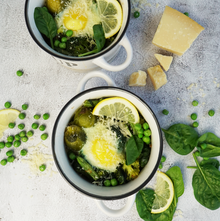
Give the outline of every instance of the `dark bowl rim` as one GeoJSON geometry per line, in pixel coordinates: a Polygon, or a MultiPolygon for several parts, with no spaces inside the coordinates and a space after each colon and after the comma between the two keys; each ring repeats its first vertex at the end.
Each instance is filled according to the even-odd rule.
{"type": "Polygon", "coordinates": [[[155,174],[159,166],[162,155],[163,149],[163,141],[161,129],[158,121],[155,115],[150,107],[139,97],[135,94],[125,89],[109,86],[101,86],[103,87],[98,87],[89,89],[82,92],[78,94],[69,100],[61,110],[58,115],[53,128],[52,135],[52,152],[54,160],[59,172],[69,185],[73,187],[81,193],[82,193],[93,198],[101,200],[116,200],[128,197],[136,193],[141,189],[145,187],[146,185],[152,178],[155,174]],[[109,90],[107,89],[111,89],[123,91],[131,94],[137,98],[145,105],[149,108],[149,110],[154,118],[155,122],[156,122],[159,134],[159,137],[160,149],[157,161],[155,166],[150,175],[140,186],[133,190],[125,194],[116,196],[101,196],[94,194],[92,194],[88,192],[83,190],[78,186],[68,179],[68,178],[62,170],[59,165],[59,163],[56,157],[55,151],[54,146],[55,148],[55,137],[58,121],[59,123],[60,118],[66,109],[69,105],[71,103],[78,98],[83,95],[90,92],[98,90],[109,90]]]}
{"type": "Polygon", "coordinates": [[[27,28],[30,34],[33,39],[41,49],[50,54],[50,55],[61,59],[73,61],[85,61],[92,60],[94,59],[102,56],[108,52],[116,46],[121,40],[124,36],[128,27],[130,19],[131,9],[131,4],[129,0],[127,0],[128,6],[128,18],[127,20],[123,31],[117,40],[118,41],[116,41],[105,49],[105,50],[93,55],[84,57],[77,57],[69,56],[68,58],[59,53],[61,55],[58,55],[54,53],[52,47],[51,50],[49,50],[42,45],[35,36],[31,28],[28,17],[28,5],[30,1],[31,0],[26,0],[24,9],[25,21],[27,28]]]}

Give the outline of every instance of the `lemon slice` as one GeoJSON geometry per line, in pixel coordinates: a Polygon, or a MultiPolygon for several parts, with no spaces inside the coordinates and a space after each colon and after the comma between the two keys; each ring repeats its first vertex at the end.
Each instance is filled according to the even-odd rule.
{"type": "Polygon", "coordinates": [[[3,135],[3,132],[8,128],[8,124],[12,122],[16,122],[15,121],[17,118],[20,112],[21,111],[19,111],[15,109],[2,109],[4,110],[0,110],[0,139],[3,135]]]}
{"type": "Polygon", "coordinates": [[[132,103],[125,99],[120,97],[111,97],[113,98],[108,98],[103,100],[97,104],[93,110],[93,115],[110,117],[111,118],[116,119],[122,121],[134,123],[138,123],[139,121],[139,114],[136,108],[132,103]]]}
{"type": "Polygon", "coordinates": [[[173,184],[171,180],[165,173],[158,171],[157,174],[157,178],[155,192],[155,199],[154,199],[152,208],[151,213],[157,214],[155,213],[161,213],[168,209],[171,204],[173,200],[174,194],[174,189],[173,184]]]}
{"type": "Polygon", "coordinates": [[[123,18],[122,8],[118,1],[116,0],[97,0],[98,9],[99,11],[102,24],[105,35],[105,38],[109,38],[116,34],[119,30],[122,24],[122,16],[123,18]]]}

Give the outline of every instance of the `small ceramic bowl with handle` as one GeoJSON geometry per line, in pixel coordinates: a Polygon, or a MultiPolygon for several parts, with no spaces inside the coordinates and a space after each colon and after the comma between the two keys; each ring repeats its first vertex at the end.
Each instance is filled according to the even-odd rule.
{"type": "Polygon", "coordinates": [[[25,7],[25,18],[26,24],[30,34],[39,47],[52,56],[57,62],[66,67],[79,71],[86,72],[90,71],[94,69],[100,69],[102,68],[111,71],[119,71],[124,69],[132,62],[133,52],[131,44],[126,35],[126,31],[129,23],[130,15],[130,0],[118,0],[122,6],[123,16],[122,25],[114,41],[106,48],[95,54],[83,57],[75,57],[62,54],[58,52],[53,49],[47,44],[39,31],[36,26],[34,19],[34,11],[36,7],[41,7],[45,4],[45,0],[26,0],[25,7]],[[126,51],[127,57],[123,63],[119,65],[111,65],[110,63],[116,56],[120,51],[121,45],[126,51]]]}
{"type": "Polygon", "coordinates": [[[156,117],[148,105],[140,98],[136,95],[126,90],[117,87],[112,79],[107,75],[98,71],[94,71],[84,76],[78,86],[77,92],[78,94],[67,103],[60,112],[57,118],[53,129],[52,142],[52,146],[53,156],[57,167],[60,173],[67,182],[78,191],[86,195],[95,199],[99,208],[106,214],[113,217],[120,216],[129,211],[133,204],[135,199],[135,194],[147,184],[152,178],[156,172],[161,159],[163,148],[162,136],[160,127],[156,117]],[[137,178],[125,184],[108,187],[95,185],[85,180],[76,173],[71,166],[65,151],[64,134],[65,129],[73,114],[78,108],[82,106],[83,102],[88,99],[95,99],[103,97],[117,97],[115,96],[125,98],[134,104],[146,121],[147,121],[152,132],[151,138],[152,142],[151,152],[149,160],[147,164],[142,170],[137,178]],[[119,210],[112,210],[106,207],[102,200],[117,200],[123,198],[128,198],[126,206],[119,210]],[[94,77],[102,77],[108,84],[108,86],[100,87],[96,87],[91,89],[85,90],[86,81],[94,77]]]}

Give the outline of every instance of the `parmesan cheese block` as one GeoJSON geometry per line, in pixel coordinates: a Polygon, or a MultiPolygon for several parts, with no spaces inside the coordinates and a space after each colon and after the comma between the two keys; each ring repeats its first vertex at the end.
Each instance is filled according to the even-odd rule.
{"type": "Polygon", "coordinates": [[[159,54],[155,54],[156,59],[158,60],[160,64],[166,72],[167,70],[168,72],[168,68],[169,69],[172,62],[173,58],[172,56],[167,56],[159,54]]]}
{"type": "Polygon", "coordinates": [[[158,90],[159,88],[167,83],[167,79],[166,75],[163,71],[160,65],[156,65],[158,66],[152,67],[147,69],[147,73],[148,73],[153,84],[155,90],[158,90]]]}
{"type": "Polygon", "coordinates": [[[133,72],[135,73],[131,74],[129,81],[129,86],[145,86],[146,84],[146,80],[147,76],[146,72],[139,70],[137,71],[139,72],[133,72]]]}
{"type": "Polygon", "coordinates": [[[191,45],[204,28],[196,22],[187,16],[180,12],[168,6],[166,6],[160,22],[154,37],[152,43],[161,48],[176,54],[181,55],[189,49],[191,45]]]}

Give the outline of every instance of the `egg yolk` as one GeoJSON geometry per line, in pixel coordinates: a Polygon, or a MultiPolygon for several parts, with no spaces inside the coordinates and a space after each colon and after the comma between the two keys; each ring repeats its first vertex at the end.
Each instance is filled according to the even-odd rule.
{"type": "Polygon", "coordinates": [[[70,10],[64,15],[63,21],[64,25],[67,29],[75,31],[84,29],[86,25],[87,21],[87,18],[85,14],[82,10],[72,10],[74,9],[70,10]]]}
{"type": "Polygon", "coordinates": [[[102,164],[104,166],[113,165],[115,164],[117,160],[115,156],[115,152],[114,147],[110,146],[105,140],[99,139],[95,139],[97,140],[93,141],[92,150],[93,155],[96,156],[97,160],[99,160],[100,164],[102,164]]]}

